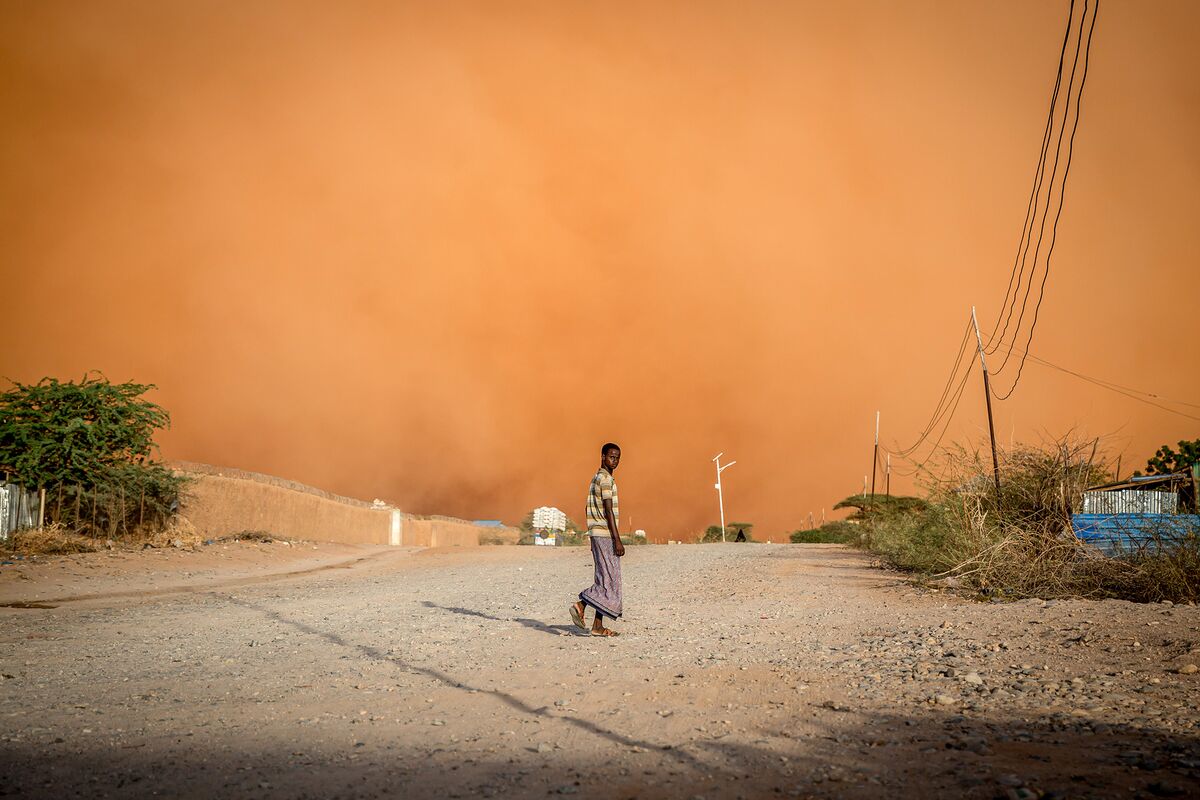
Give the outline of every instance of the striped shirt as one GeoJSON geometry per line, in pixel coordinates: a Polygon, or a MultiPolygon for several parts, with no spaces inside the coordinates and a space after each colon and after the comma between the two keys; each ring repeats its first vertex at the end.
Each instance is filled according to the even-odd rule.
{"type": "Polygon", "coordinates": [[[604,511],[603,500],[611,500],[614,520],[619,528],[618,494],[616,484],[612,474],[602,467],[596,473],[591,482],[586,507],[586,517],[589,536],[609,536],[610,533],[604,511]]]}

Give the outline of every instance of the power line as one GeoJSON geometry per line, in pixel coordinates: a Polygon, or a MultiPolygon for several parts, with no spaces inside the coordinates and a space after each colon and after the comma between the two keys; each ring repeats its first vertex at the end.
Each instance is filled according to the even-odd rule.
{"type": "MultiPolygon", "coordinates": [[[[956,412],[968,380],[974,368],[976,362],[973,360],[969,362],[968,367],[955,391],[952,405],[948,407],[948,414],[945,418],[945,423],[936,441],[927,456],[910,471],[901,471],[897,473],[903,476],[909,476],[914,475],[923,470],[925,466],[935,455],[948,430],[956,412]]],[[[904,455],[900,455],[904,460],[912,462],[913,460],[904,455]]]]}
{"type": "Polygon", "coordinates": [[[956,358],[940,396],[929,421],[922,430],[917,439],[913,444],[906,448],[890,451],[902,457],[909,455],[921,445],[937,426],[939,419],[945,411],[945,404],[949,395],[960,366],[970,338],[971,326],[968,320],[956,358]]]}
{"type": "MultiPolygon", "coordinates": [[[[1017,294],[1023,281],[1026,258],[1038,207],[1040,192],[1045,173],[1046,156],[1052,132],[1068,42],[1070,38],[1075,0],[1071,0],[1068,18],[1060,51],[1057,72],[1033,183],[1021,232],[1003,303],[992,331],[989,335],[989,342],[1004,339],[1016,302],[1017,294]],[[1000,319],[1004,317],[1004,327],[997,338],[996,331],[1000,326],[1000,319]],[[1014,292],[1014,277],[1016,284],[1014,292]]],[[[996,347],[990,346],[986,352],[993,353],[996,347]]]]}
{"type": "MultiPolygon", "coordinates": [[[[1200,416],[1194,416],[1154,401],[1155,400],[1196,408],[1200,408],[1200,404],[1166,398],[1154,393],[1142,391],[1084,374],[1059,365],[1027,352],[1023,352],[1023,356],[1043,366],[1057,370],[1114,392],[1174,414],[1190,419],[1200,421],[1200,416]]],[[[1019,351],[1014,345],[1003,345],[1007,347],[1019,351]]]]}
{"type": "MultiPolygon", "coordinates": [[[[1089,3],[1085,0],[1067,91],[1067,96],[1062,123],[1059,128],[1055,155],[1040,228],[1029,277],[1013,337],[1014,343],[1019,337],[1034,282],[1055,186],[1062,149],[1063,138],[1071,115],[1072,96],[1080,55],[1085,49],[1083,43],[1084,28],[1089,3]]],[[[1073,149],[1073,144],[1080,116],[1079,110],[1086,81],[1088,60],[1098,7],[1099,0],[1096,0],[1086,47],[1083,72],[1074,101],[1075,117],[1068,145],[1067,160],[1062,179],[1058,187],[1059,201],[1052,232],[1052,241],[1056,233],[1057,225],[1062,212],[1073,149]]],[[[1046,257],[1036,308],[1039,312],[1050,269],[1050,258],[1053,243],[1046,257]]],[[[994,376],[1000,374],[1008,363],[1011,353],[1007,353],[999,368],[993,371],[994,376]]],[[[1033,329],[1036,325],[1036,312],[1027,341],[1031,343],[1033,329]]],[[[1006,399],[1015,389],[1019,374],[1008,393],[999,399],[1006,399]]]]}
{"type": "MultiPolygon", "coordinates": [[[[1059,195],[1059,201],[1051,233],[1051,238],[1036,306],[1017,374],[1007,393],[1003,395],[995,395],[997,399],[1004,400],[1011,396],[1020,380],[1038,320],[1050,269],[1053,251],[1056,244],[1057,230],[1065,199],[1065,192],[1073,155],[1073,146],[1080,119],[1082,98],[1087,78],[1092,40],[1099,8],[1099,0],[1096,1],[1084,51],[1084,60],[1078,95],[1076,101],[1075,118],[1068,142],[1067,159],[1059,195]]],[[[1086,18],[1087,5],[1085,0],[1084,17],[1086,18]]],[[[1018,335],[1014,333],[1014,343],[1018,335]]],[[[1082,23],[1080,34],[1082,38],[1082,23]]]]}

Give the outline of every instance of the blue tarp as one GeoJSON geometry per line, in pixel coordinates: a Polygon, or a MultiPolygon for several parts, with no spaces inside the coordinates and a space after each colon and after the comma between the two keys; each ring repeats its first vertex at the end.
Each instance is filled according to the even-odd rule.
{"type": "Polygon", "coordinates": [[[1178,542],[1187,537],[1200,535],[1200,515],[1150,514],[1076,514],[1071,517],[1075,534],[1083,541],[1096,547],[1109,555],[1124,554],[1146,550],[1155,550],[1178,542]]]}

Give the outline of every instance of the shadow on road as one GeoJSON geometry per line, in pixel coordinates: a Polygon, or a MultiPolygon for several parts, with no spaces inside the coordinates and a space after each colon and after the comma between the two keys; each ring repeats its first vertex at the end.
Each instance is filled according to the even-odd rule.
{"type": "Polygon", "coordinates": [[[423,601],[422,605],[426,607],[502,623],[514,622],[526,627],[556,636],[569,635],[573,636],[590,637],[589,633],[581,630],[573,625],[550,625],[540,621],[527,618],[517,618],[507,619],[494,616],[475,610],[459,607],[451,607],[441,606],[430,601],[423,601]]]}
{"type": "MultiPolygon", "coordinates": [[[[543,797],[570,794],[582,798],[743,798],[776,797],[927,800],[931,798],[966,798],[973,800],[1196,797],[1200,782],[1200,745],[1194,732],[1174,733],[1117,726],[1098,734],[1086,724],[993,717],[970,718],[929,708],[914,708],[911,715],[828,710],[812,718],[813,705],[800,701],[789,716],[754,725],[735,738],[723,733],[659,746],[619,734],[590,722],[551,715],[502,692],[489,692],[515,709],[575,725],[606,740],[596,746],[543,752],[526,747],[491,755],[443,740],[389,737],[386,730],[348,738],[289,729],[285,741],[243,730],[218,731],[203,740],[172,736],[151,738],[131,749],[112,749],[102,737],[4,742],[6,775],[0,794],[59,800],[67,796],[307,798],[543,797]]],[[[302,624],[279,619],[329,642],[468,691],[470,687],[436,670],[414,666],[302,624]]],[[[274,613],[252,604],[234,601],[277,618],[274,613]]]]}
{"type": "MultiPolygon", "coordinates": [[[[213,595],[240,607],[256,611],[275,621],[324,640],[338,647],[355,651],[362,657],[410,672],[422,674],[448,687],[497,699],[514,709],[526,714],[559,721],[628,748],[660,749],[661,745],[621,734],[592,721],[575,716],[551,713],[548,707],[536,707],[507,692],[496,689],[479,688],[440,670],[416,664],[384,652],[373,646],[353,643],[334,633],[322,630],[303,622],[291,619],[274,610],[238,597],[216,594],[213,595]]],[[[671,749],[665,751],[670,759],[690,768],[704,768],[692,755],[684,751],[671,749]]],[[[464,610],[473,615],[484,615],[464,610]]]]}

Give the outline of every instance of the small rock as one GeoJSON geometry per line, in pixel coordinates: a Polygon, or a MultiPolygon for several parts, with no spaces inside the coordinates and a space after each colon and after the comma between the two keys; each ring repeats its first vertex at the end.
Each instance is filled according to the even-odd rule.
{"type": "Polygon", "coordinates": [[[978,673],[974,672],[971,672],[963,676],[962,680],[966,683],[973,685],[982,685],[984,681],[978,673]]]}
{"type": "Polygon", "coordinates": [[[1180,674],[1193,674],[1200,671],[1200,667],[1195,664],[1189,663],[1179,668],[1177,671],[1180,674]]]}
{"type": "Polygon", "coordinates": [[[536,748],[536,752],[541,753],[547,753],[552,751],[553,747],[549,743],[543,742],[538,744],[536,748]]]}
{"type": "Polygon", "coordinates": [[[1003,774],[997,777],[996,782],[1003,786],[1016,788],[1024,786],[1024,780],[1014,774],[1003,774]]]}
{"type": "Polygon", "coordinates": [[[944,694],[939,694],[935,696],[934,700],[937,705],[949,706],[957,704],[958,701],[952,696],[944,694]]]}

